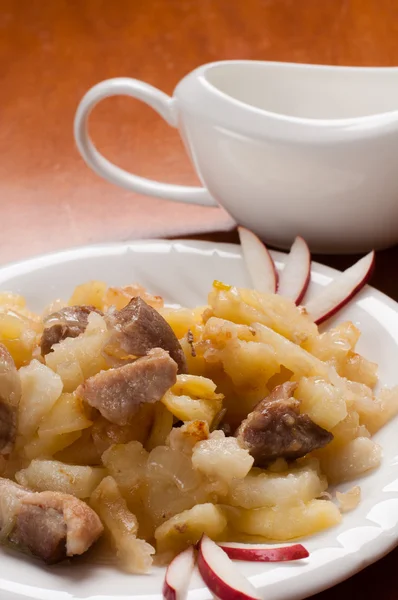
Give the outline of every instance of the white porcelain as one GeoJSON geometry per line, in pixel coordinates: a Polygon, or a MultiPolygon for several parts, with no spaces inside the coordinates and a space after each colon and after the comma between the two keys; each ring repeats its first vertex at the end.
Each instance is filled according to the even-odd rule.
{"type": "MultiPolygon", "coordinates": [[[[76,284],[92,279],[101,279],[113,285],[127,284],[137,280],[154,293],[163,295],[168,303],[192,306],[205,303],[208,291],[214,279],[241,286],[249,285],[239,246],[189,241],[145,241],[82,248],[36,258],[0,269],[0,290],[13,290],[25,295],[31,308],[38,310],[57,296],[68,298],[76,284]]],[[[341,525],[304,541],[311,554],[309,560],[288,564],[236,563],[236,568],[241,570],[259,590],[260,596],[269,600],[300,600],[335,584],[380,558],[398,543],[398,473],[397,418],[374,437],[384,448],[384,459],[380,468],[360,481],[363,497],[361,504],[355,511],[345,514],[341,525]]],[[[91,564],[80,561],[71,566],[67,564],[46,567],[34,560],[0,547],[0,600],[160,600],[164,570],[156,568],[150,576],[131,576],[119,571],[114,564],[91,564]]],[[[357,298],[336,317],[334,321],[352,320],[363,331],[358,350],[379,364],[382,384],[392,385],[397,383],[396,357],[398,353],[398,304],[371,287],[366,287],[357,298]]],[[[312,293],[333,279],[337,271],[314,263],[311,284],[312,293]]],[[[191,583],[188,600],[211,600],[211,595],[196,573],[191,583]]],[[[277,267],[281,269],[285,260],[285,254],[274,252],[277,267]]]]}
{"type": "Polygon", "coordinates": [[[183,79],[177,86],[172,97],[141,81],[127,78],[109,79],[93,87],[82,99],[75,117],[75,138],[81,154],[89,166],[106,179],[135,192],[183,202],[224,206],[237,222],[253,230],[267,242],[282,248],[288,248],[298,233],[305,238],[313,251],[336,253],[365,251],[389,246],[398,242],[398,182],[396,162],[398,142],[398,68],[359,68],[248,61],[222,61],[201,66],[183,79]],[[178,128],[194,166],[204,186],[200,188],[166,184],[133,175],[112,164],[96,150],[87,133],[87,118],[92,108],[103,98],[121,94],[138,98],[152,107],[172,126],[178,128]]]}

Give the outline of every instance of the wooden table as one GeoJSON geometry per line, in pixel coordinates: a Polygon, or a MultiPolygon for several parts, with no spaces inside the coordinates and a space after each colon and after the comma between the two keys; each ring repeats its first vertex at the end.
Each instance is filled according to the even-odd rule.
{"type": "MultiPolygon", "coordinates": [[[[233,220],[222,210],[189,206],[138,196],[112,186],[91,173],[77,154],[72,137],[72,122],[77,103],[86,90],[101,79],[122,75],[140,78],[170,93],[181,77],[200,64],[214,60],[235,58],[360,65],[395,65],[398,60],[398,0],[0,0],[0,263],[44,252],[87,243],[153,236],[197,235],[215,240],[237,241],[233,220]]],[[[114,98],[104,102],[94,113],[91,120],[92,135],[103,152],[113,161],[142,175],[170,182],[194,184],[196,179],[177,134],[146,106],[125,98],[114,98]]],[[[317,600],[348,599],[359,597],[363,600],[396,600],[398,596],[395,568],[398,555],[397,551],[336,588],[315,596],[317,600]]],[[[398,285],[395,273],[398,252],[397,248],[379,254],[374,285],[398,300],[398,285]]],[[[321,261],[341,268],[353,261],[352,257],[316,257],[321,261]]]]}

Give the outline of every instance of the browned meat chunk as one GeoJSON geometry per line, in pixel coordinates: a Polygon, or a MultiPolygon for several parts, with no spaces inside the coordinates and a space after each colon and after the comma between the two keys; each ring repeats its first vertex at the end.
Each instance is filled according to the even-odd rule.
{"type": "Polygon", "coordinates": [[[308,415],[299,413],[300,402],[291,397],[297,384],[288,382],[274,389],[270,396],[261,401],[242,423],[236,433],[240,445],[248,450],[253,457],[255,466],[265,467],[270,463],[280,457],[290,460],[297,459],[314,450],[325,446],[332,441],[333,435],[313,422],[308,415]]]}
{"type": "Polygon", "coordinates": [[[75,555],[83,554],[97,539],[101,535],[103,528],[98,516],[88,505],[72,496],[56,492],[46,492],[36,493],[26,489],[7,479],[0,478],[0,533],[2,538],[22,549],[26,550],[50,564],[75,555]]]}
{"type": "Polygon", "coordinates": [[[62,514],[56,510],[51,508],[46,509],[38,506],[30,506],[22,505],[16,519],[15,526],[9,539],[12,544],[26,548],[31,553],[49,564],[59,562],[67,557],[66,550],[66,525],[62,514]]]}
{"type": "Polygon", "coordinates": [[[151,403],[159,401],[170,387],[176,383],[177,365],[167,352],[159,347],[150,351],[147,355],[121,367],[101,372],[86,380],[77,390],[77,394],[93,407],[99,410],[103,417],[111,422],[121,426],[128,425],[132,420],[137,412],[140,405],[144,403],[151,403]]]}
{"type": "Polygon", "coordinates": [[[177,338],[170,326],[161,315],[141,298],[137,296],[132,299],[126,307],[119,311],[110,312],[106,318],[109,328],[114,331],[108,344],[118,347],[128,355],[139,357],[146,355],[148,351],[154,348],[162,348],[170,353],[171,358],[178,364],[178,373],[185,373],[187,369],[185,355],[177,338]]]}
{"type": "Polygon", "coordinates": [[[0,454],[9,454],[13,448],[16,436],[18,408],[21,396],[21,387],[19,375],[12,357],[5,346],[0,343],[0,454]]]}
{"type": "Polygon", "coordinates": [[[102,314],[99,310],[92,306],[83,306],[76,306],[66,307],[48,316],[45,321],[46,326],[43,332],[41,343],[41,354],[44,356],[52,351],[52,346],[69,337],[75,338],[85,331],[88,323],[88,317],[91,312],[95,312],[102,314]]]}

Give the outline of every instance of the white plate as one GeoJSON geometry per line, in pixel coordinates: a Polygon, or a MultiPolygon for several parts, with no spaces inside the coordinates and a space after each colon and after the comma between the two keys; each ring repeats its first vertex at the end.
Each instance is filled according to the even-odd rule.
{"type": "MultiPolygon", "coordinates": [[[[235,245],[188,241],[144,241],[138,242],[87,247],[36,258],[0,269],[0,290],[12,290],[24,295],[32,309],[40,310],[45,304],[57,297],[67,298],[76,284],[92,279],[101,279],[114,286],[138,281],[154,293],[162,295],[168,303],[192,306],[205,303],[207,293],[214,279],[240,286],[249,286],[239,247],[235,245]]],[[[398,451],[395,421],[383,429],[375,438],[384,448],[384,459],[381,468],[360,481],[364,499],[356,510],[345,515],[341,525],[304,541],[311,554],[307,561],[285,564],[236,563],[236,567],[242,570],[267,600],[299,600],[333,585],[348,577],[384,555],[398,543],[398,451]]],[[[160,599],[164,571],[156,568],[150,576],[133,576],[122,573],[115,566],[81,563],[45,567],[37,561],[1,548],[0,600],[67,600],[72,598],[81,600],[160,599]]],[[[397,362],[398,350],[398,304],[379,292],[368,286],[334,321],[351,319],[362,331],[359,349],[366,357],[379,363],[382,384],[392,385],[398,382],[397,362]]],[[[338,272],[318,264],[313,264],[311,290],[328,283],[338,272]]],[[[206,600],[212,597],[196,574],[191,583],[190,600],[206,600]]],[[[274,252],[277,266],[282,267],[286,255],[274,252]]]]}

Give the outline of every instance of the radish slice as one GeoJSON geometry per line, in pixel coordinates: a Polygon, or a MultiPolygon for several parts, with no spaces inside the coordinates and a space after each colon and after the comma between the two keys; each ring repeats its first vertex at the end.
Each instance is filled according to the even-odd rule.
{"type": "Polygon", "coordinates": [[[266,562],[276,562],[300,560],[309,557],[309,552],[300,544],[296,544],[288,546],[269,546],[241,544],[231,543],[218,544],[230,558],[236,560],[266,562]]]}
{"type": "Polygon", "coordinates": [[[307,244],[301,236],[297,236],[292,246],[284,268],[279,278],[278,293],[282,296],[292,299],[298,305],[302,300],[310,282],[311,264],[311,255],[307,244]]]}
{"type": "Polygon", "coordinates": [[[249,582],[236,568],[223,550],[207,536],[203,535],[199,544],[198,567],[203,580],[214,595],[223,600],[258,600],[259,598],[254,587],[249,582]]]}
{"type": "Polygon", "coordinates": [[[359,292],[369,279],[372,273],[375,263],[375,254],[373,250],[341,274],[329,284],[322,289],[319,294],[307,303],[304,307],[318,325],[333,315],[340,309],[349,302],[354,295],[359,292]]]}
{"type": "Polygon", "coordinates": [[[253,287],[259,292],[272,293],[276,293],[278,282],[278,275],[272,257],[264,244],[253,232],[243,227],[238,227],[238,231],[244,260],[247,268],[249,272],[253,287]]]}
{"type": "Polygon", "coordinates": [[[163,588],[163,597],[167,600],[184,600],[187,594],[188,587],[195,563],[195,552],[192,546],[186,550],[177,555],[167,568],[163,588]]]}

